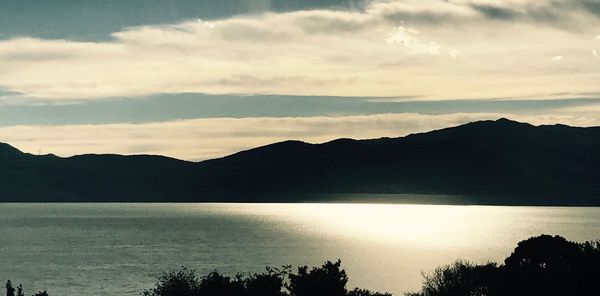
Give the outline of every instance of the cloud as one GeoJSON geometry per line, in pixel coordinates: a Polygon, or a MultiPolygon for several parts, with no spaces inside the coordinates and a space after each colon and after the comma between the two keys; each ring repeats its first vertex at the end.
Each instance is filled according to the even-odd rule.
{"type": "Polygon", "coordinates": [[[596,50],[592,50],[591,52],[594,57],[596,58],[600,58],[600,56],[596,50]]]}
{"type": "Polygon", "coordinates": [[[460,50],[456,49],[452,49],[449,53],[449,54],[452,58],[456,58],[460,57],[460,50]]]}
{"type": "Polygon", "coordinates": [[[553,115],[532,115],[497,113],[463,113],[436,115],[426,115],[410,113],[331,117],[296,117],[276,118],[262,117],[233,119],[228,118],[199,119],[137,124],[66,125],[62,126],[22,126],[0,127],[0,139],[24,151],[37,154],[39,149],[44,153],[53,153],[64,156],[86,153],[159,154],[190,160],[198,160],[219,157],[258,146],[290,139],[296,139],[316,143],[323,142],[343,137],[360,138],[396,137],[418,132],[423,132],[478,120],[493,119],[504,117],[530,122],[536,124],[550,124],[561,123],[580,126],[598,125],[600,121],[599,111],[585,108],[581,111],[574,107],[571,111],[558,112],[553,115]]]}
{"type": "Polygon", "coordinates": [[[560,61],[564,59],[564,57],[562,56],[556,56],[551,59],[554,61],[560,61]]]}
{"type": "Polygon", "coordinates": [[[208,22],[197,19],[174,24],[141,26],[123,29],[113,33],[111,41],[85,42],[24,37],[0,41],[0,87],[23,94],[23,98],[56,102],[169,93],[196,92],[219,94],[272,94],[358,96],[399,96],[418,93],[429,98],[467,98],[527,96],[550,92],[597,92],[600,75],[594,66],[585,63],[589,58],[591,28],[600,25],[591,3],[576,1],[576,11],[564,10],[555,26],[524,19],[538,19],[543,11],[551,11],[560,6],[553,1],[507,0],[489,1],[461,0],[385,1],[370,1],[360,10],[317,10],[238,16],[208,22]],[[577,67],[577,73],[563,66],[547,64],[547,56],[556,56],[558,52],[569,57],[569,67],[577,67]],[[493,11],[482,9],[482,5],[493,5],[493,11]]]}
{"type": "Polygon", "coordinates": [[[390,44],[396,44],[401,45],[403,49],[407,54],[412,55],[441,55],[441,49],[439,44],[434,41],[430,41],[428,42],[420,40],[417,36],[418,32],[414,29],[410,28],[406,28],[403,26],[401,26],[388,35],[390,36],[384,40],[390,44]]]}
{"type": "Polygon", "coordinates": [[[572,30],[578,30],[578,26],[584,25],[586,21],[597,19],[600,15],[600,5],[594,0],[575,0],[565,1],[543,0],[516,0],[496,1],[470,0],[462,1],[480,13],[487,18],[500,21],[516,22],[516,21],[540,24],[572,30]]]}

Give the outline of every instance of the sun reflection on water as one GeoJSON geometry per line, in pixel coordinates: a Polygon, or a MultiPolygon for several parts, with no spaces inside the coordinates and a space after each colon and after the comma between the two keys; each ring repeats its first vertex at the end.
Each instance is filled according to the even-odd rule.
{"type": "Polygon", "coordinates": [[[485,249],[501,246],[508,252],[519,240],[542,233],[561,234],[571,233],[567,237],[574,240],[584,240],[595,239],[599,229],[587,226],[576,233],[572,231],[574,224],[586,222],[597,213],[598,208],[581,208],[576,211],[582,213],[578,216],[574,216],[573,208],[549,207],[456,206],[444,205],[392,204],[348,204],[307,203],[301,204],[182,204],[180,210],[193,212],[210,210],[218,214],[241,217],[244,219],[257,220],[283,231],[334,237],[358,241],[375,241],[400,245],[447,248],[468,249],[474,248],[485,249]]]}
{"type": "Polygon", "coordinates": [[[332,233],[357,237],[389,241],[397,241],[419,243],[430,242],[434,240],[447,240],[461,230],[466,214],[463,208],[447,206],[413,205],[360,204],[332,204],[322,205],[308,204],[299,208],[306,218],[314,219],[313,222],[324,226],[332,233]]]}

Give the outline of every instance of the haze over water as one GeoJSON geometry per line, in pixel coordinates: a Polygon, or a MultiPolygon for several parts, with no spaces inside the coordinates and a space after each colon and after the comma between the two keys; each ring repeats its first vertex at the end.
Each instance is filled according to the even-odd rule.
{"type": "Polygon", "coordinates": [[[0,280],[10,279],[25,286],[27,293],[47,288],[51,295],[138,295],[143,289],[152,287],[158,274],[184,265],[197,270],[200,275],[215,269],[232,275],[237,272],[256,272],[266,265],[319,265],[325,260],[341,259],[350,277],[350,285],[391,292],[397,295],[420,287],[421,273],[460,258],[476,262],[499,261],[508,256],[518,241],[543,233],[563,235],[570,240],[582,241],[600,239],[600,208],[451,206],[356,204],[1,204],[0,209],[0,280]]]}

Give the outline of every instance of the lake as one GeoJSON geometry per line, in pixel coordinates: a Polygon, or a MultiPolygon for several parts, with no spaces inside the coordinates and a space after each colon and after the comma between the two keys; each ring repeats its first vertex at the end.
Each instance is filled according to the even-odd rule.
{"type": "Polygon", "coordinates": [[[138,295],[146,288],[151,288],[161,272],[184,266],[196,269],[200,275],[215,269],[225,273],[261,271],[265,265],[315,265],[340,258],[350,277],[350,285],[397,294],[420,288],[421,273],[460,258],[476,262],[499,261],[508,256],[518,241],[540,234],[559,234],[576,241],[600,239],[600,208],[407,205],[363,204],[72,204],[53,204],[0,204],[0,280],[10,279],[17,284],[22,282],[29,296],[36,290],[47,289],[51,295],[138,295]]]}

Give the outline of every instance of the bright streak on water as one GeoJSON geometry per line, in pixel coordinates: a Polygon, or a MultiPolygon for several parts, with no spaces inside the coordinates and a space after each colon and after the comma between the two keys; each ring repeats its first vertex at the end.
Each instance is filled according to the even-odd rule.
{"type": "Polygon", "coordinates": [[[508,256],[518,241],[541,233],[560,234],[571,240],[582,241],[600,238],[600,208],[458,206],[359,204],[0,204],[0,280],[12,279],[16,283],[23,282],[28,294],[40,289],[48,289],[51,295],[136,295],[153,285],[157,274],[184,265],[197,269],[201,274],[216,269],[228,273],[260,271],[265,265],[301,264],[316,265],[326,260],[342,259],[351,279],[350,285],[393,292],[397,295],[419,287],[422,272],[460,258],[478,262],[499,261],[508,256]]]}

